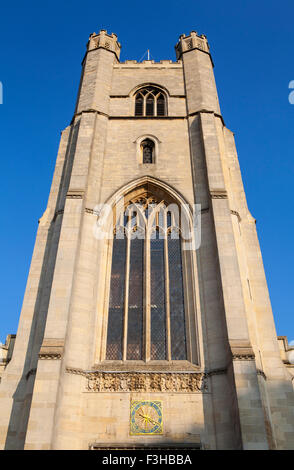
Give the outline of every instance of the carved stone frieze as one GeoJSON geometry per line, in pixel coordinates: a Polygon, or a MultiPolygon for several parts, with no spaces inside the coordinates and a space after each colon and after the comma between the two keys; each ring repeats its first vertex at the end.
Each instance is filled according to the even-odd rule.
{"type": "Polygon", "coordinates": [[[67,368],[65,372],[82,375],[87,378],[86,391],[91,392],[177,392],[181,393],[202,392],[207,390],[206,374],[201,372],[193,373],[186,373],[178,372],[172,373],[146,372],[102,372],[98,371],[92,372],[84,371],[77,369],[67,368]]]}

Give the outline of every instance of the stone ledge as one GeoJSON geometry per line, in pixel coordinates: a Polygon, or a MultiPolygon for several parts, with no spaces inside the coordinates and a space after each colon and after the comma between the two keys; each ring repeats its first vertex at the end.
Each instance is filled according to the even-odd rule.
{"type": "Polygon", "coordinates": [[[49,359],[56,360],[61,359],[64,349],[64,340],[62,339],[57,339],[51,338],[49,339],[44,339],[39,352],[39,359],[43,360],[45,359],[49,359]]]}
{"type": "Polygon", "coordinates": [[[217,189],[213,190],[210,190],[210,194],[212,199],[226,199],[228,198],[227,191],[224,189],[217,189]]]}
{"type": "Polygon", "coordinates": [[[231,350],[233,360],[253,360],[255,359],[255,355],[251,345],[249,341],[247,340],[230,340],[229,342],[231,350]]]}

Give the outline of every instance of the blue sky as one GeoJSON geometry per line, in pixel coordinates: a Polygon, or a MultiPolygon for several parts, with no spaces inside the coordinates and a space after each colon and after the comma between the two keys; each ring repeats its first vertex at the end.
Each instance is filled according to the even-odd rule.
{"type": "Polygon", "coordinates": [[[141,2],[129,1],[96,2],[90,1],[32,1],[22,2],[2,3],[0,23],[0,80],[3,84],[4,101],[0,106],[1,199],[2,203],[0,242],[2,268],[0,272],[0,341],[4,341],[7,334],[16,332],[39,218],[45,210],[53,173],[61,130],[69,124],[73,113],[83,57],[89,34],[104,29],[117,34],[122,46],[121,60],[141,58],[148,47],[154,59],[175,59],[174,47],[180,34],[193,30],[207,35],[215,65],[215,72],[222,113],[227,126],[234,132],[249,207],[256,221],[278,334],[294,340],[293,306],[294,302],[293,269],[294,264],[293,235],[293,140],[294,106],[289,103],[289,82],[294,79],[293,47],[294,43],[294,1],[242,1],[179,2],[174,0],[141,2]]]}

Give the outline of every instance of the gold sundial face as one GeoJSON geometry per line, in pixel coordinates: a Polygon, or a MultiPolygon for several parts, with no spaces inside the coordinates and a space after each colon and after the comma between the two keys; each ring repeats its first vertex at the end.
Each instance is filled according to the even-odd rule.
{"type": "Polygon", "coordinates": [[[147,435],[162,434],[163,426],[162,407],[162,403],[159,401],[131,401],[130,432],[131,435],[147,435]]]}

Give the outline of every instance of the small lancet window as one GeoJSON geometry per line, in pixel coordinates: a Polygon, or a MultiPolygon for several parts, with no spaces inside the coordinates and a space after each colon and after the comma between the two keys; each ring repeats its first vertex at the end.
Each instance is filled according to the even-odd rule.
{"type": "Polygon", "coordinates": [[[147,164],[154,163],[154,146],[155,148],[154,142],[150,139],[144,139],[141,144],[142,153],[143,159],[142,157],[143,164],[147,164]]]}

